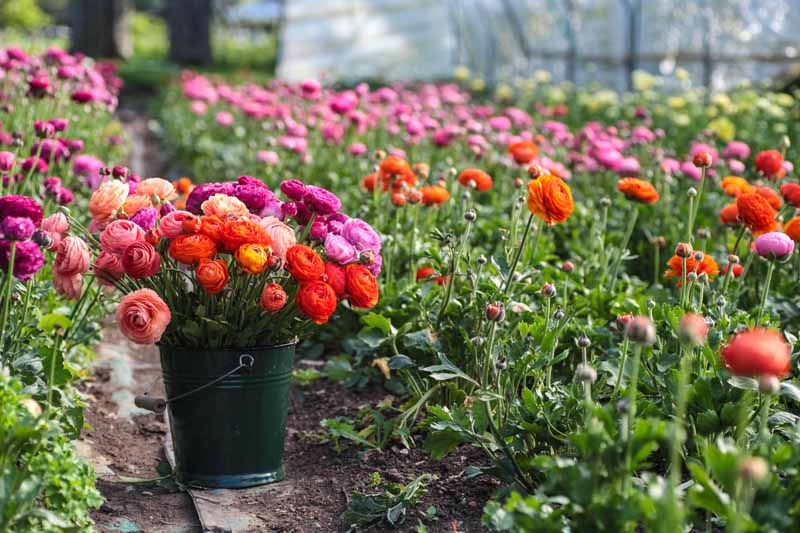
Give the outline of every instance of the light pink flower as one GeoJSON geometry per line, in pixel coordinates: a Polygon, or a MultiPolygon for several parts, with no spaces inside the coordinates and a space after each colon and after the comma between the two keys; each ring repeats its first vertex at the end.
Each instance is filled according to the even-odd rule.
{"type": "Polygon", "coordinates": [[[145,233],[140,226],[128,220],[115,220],[108,225],[100,235],[99,239],[104,251],[118,256],[122,255],[127,247],[134,242],[144,240],[145,233]]]}
{"type": "Polygon", "coordinates": [[[160,340],[171,319],[171,314],[169,308],[154,290],[148,289],[139,289],[125,296],[120,303],[116,311],[116,319],[121,332],[130,340],[139,344],[151,344],[160,340]]]}

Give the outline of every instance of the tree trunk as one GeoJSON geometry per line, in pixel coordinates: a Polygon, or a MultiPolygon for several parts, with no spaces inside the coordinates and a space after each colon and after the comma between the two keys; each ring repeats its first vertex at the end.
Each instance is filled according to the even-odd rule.
{"type": "Polygon", "coordinates": [[[129,31],[131,8],[131,0],[72,0],[72,31],[71,46],[73,52],[80,52],[93,57],[108,57],[127,58],[131,56],[133,49],[131,36],[129,31]]]}
{"type": "Polygon", "coordinates": [[[208,65],[212,59],[210,37],[212,10],[211,0],[167,0],[167,19],[169,27],[170,41],[170,59],[178,64],[208,65]]]}

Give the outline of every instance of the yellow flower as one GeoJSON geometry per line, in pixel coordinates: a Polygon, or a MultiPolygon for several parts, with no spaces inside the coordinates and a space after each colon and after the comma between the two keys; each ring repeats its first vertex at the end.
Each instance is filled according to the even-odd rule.
{"type": "Polygon", "coordinates": [[[689,79],[690,78],[690,74],[689,73],[686,69],[682,68],[677,68],[674,73],[676,78],[677,79],[681,81],[685,81],[689,79]]]}
{"type": "Polygon", "coordinates": [[[652,89],[657,83],[657,78],[651,74],[645,71],[641,70],[635,70],[632,75],[633,85],[636,91],[644,91],[652,89]]]}
{"type": "Polygon", "coordinates": [[[673,109],[680,109],[686,106],[686,99],[681,96],[674,96],[667,99],[667,105],[673,109]]]}
{"type": "Polygon", "coordinates": [[[513,94],[513,90],[509,85],[504,83],[501,83],[497,86],[495,94],[499,100],[508,100],[512,98],[513,94]]]}
{"type": "Polygon", "coordinates": [[[472,80],[471,85],[471,89],[475,91],[482,91],[485,87],[486,86],[485,81],[481,78],[476,78],[472,80]]]}
{"type": "Polygon", "coordinates": [[[735,124],[726,117],[722,116],[713,120],[708,124],[707,128],[717,133],[721,140],[728,142],[735,138],[736,130],[735,124]]]}
{"type": "Polygon", "coordinates": [[[236,260],[245,272],[255,275],[263,272],[267,267],[269,256],[269,252],[268,248],[258,244],[243,244],[237,249],[235,255],[236,260]]]}
{"type": "Polygon", "coordinates": [[[453,72],[455,79],[462,81],[468,79],[470,75],[470,71],[467,67],[462,65],[455,68],[453,72]]]}
{"type": "Polygon", "coordinates": [[[552,77],[551,73],[545,70],[536,70],[533,75],[534,79],[538,83],[547,83],[551,81],[552,77]]]}

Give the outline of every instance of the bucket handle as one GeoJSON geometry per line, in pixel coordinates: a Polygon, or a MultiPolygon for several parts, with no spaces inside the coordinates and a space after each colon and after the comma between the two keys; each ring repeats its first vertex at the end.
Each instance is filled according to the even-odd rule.
{"type": "Polygon", "coordinates": [[[164,412],[167,405],[201,391],[218,383],[241,370],[251,370],[255,361],[253,356],[249,354],[242,354],[239,358],[239,362],[237,366],[220,376],[202,385],[176,396],[167,399],[154,397],[149,396],[149,391],[161,377],[157,378],[143,395],[137,395],[134,399],[134,404],[138,407],[159,414],[164,412]]]}

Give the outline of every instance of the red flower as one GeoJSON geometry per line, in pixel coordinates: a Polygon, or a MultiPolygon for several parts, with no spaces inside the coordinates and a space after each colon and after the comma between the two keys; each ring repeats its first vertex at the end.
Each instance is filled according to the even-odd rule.
{"type": "Polygon", "coordinates": [[[346,268],[346,287],[349,301],[353,307],[368,309],[373,307],[378,303],[379,295],[379,290],[377,282],[374,276],[365,266],[358,264],[349,264],[346,268]]]}
{"type": "Polygon", "coordinates": [[[762,328],[757,328],[736,334],[722,350],[721,355],[728,369],[734,374],[744,376],[755,376],[770,375],[780,377],[788,375],[790,371],[790,348],[779,331],[762,328]]]}
{"type": "Polygon", "coordinates": [[[796,208],[800,209],[800,184],[794,183],[786,183],[780,186],[780,191],[783,196],[784,200],[788,203],[792,205],[796,208]]]}
{"type": "Polygon", "coordinates": [[[346,294],[346,275],[345,268],[337,264],[329,262],[325,262],[325,271],[326,281],[334,290],[338,298],[343,298],[346,294]]]}
{"type": "Polygon", "coordinates": [[[277,283],[269,283],[263,289],[259,300],[260,306],[266,311],[272,313],[279,311],[284,307],[287,301],[287,295],[282,286],[277,283]]]}
{"type": "Polygon", "coordinates": [[[317,324],[322,324],[326,323],[335,310],[337,303],[337,299],[334,289],[326,283],[321,281],[311,281],[300,285],[296,295],[296,301],[301,311],[313,321],[317,324]]]}
{"type": "Polygon", "coordinates": [[[754,161],[756,168],[766,176],[769,177],[782,177],[785,173],[783,166],[783,155],[777,150],[772,149],[759,152],[755,157],[754,161]]]}

